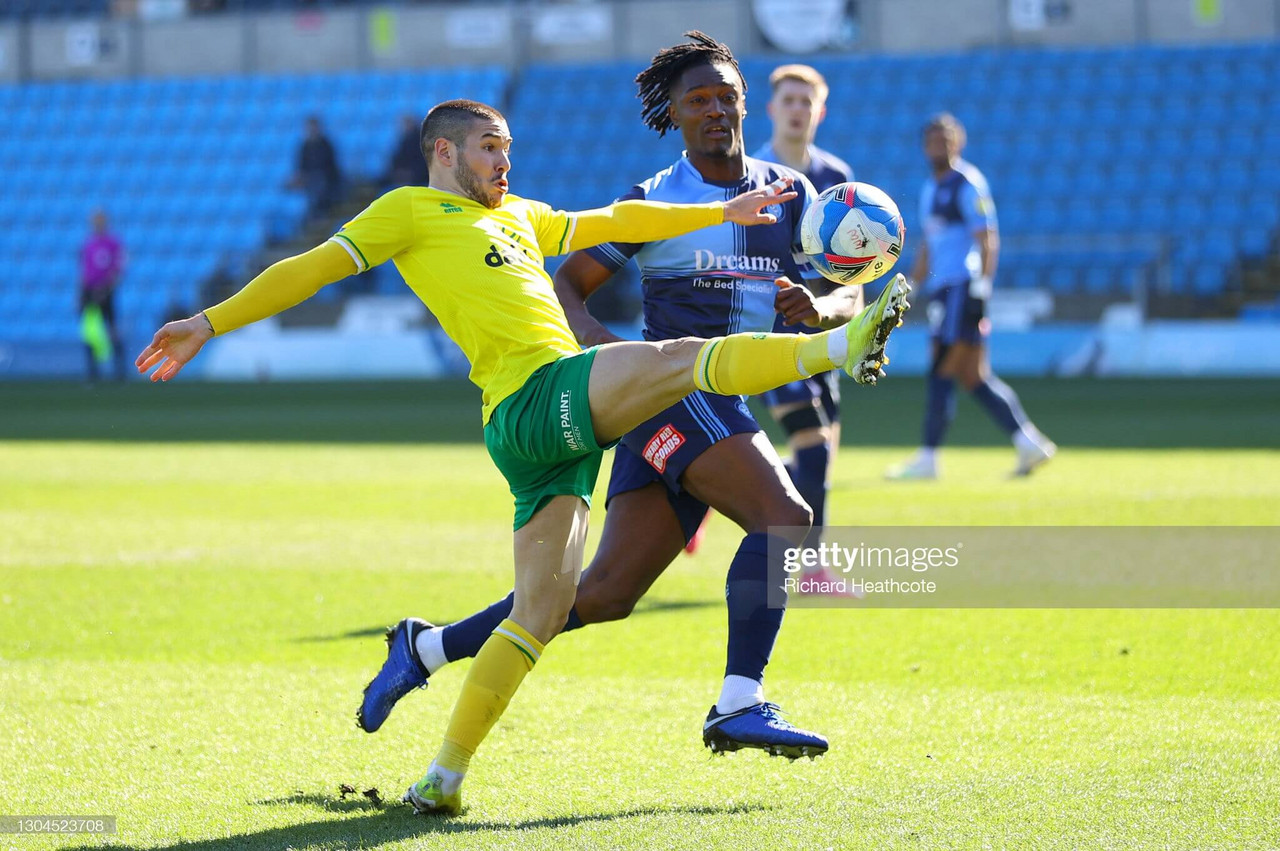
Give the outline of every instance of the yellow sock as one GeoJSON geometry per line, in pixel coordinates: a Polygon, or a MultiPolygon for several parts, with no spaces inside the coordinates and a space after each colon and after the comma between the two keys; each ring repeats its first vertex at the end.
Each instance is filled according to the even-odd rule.
{"type": "Polygon", "coordinates": [[[522,681],[541,655],[543,645],[511,619],[506,619],[497,627],[478,653],[465,679],[446,732],[444,743],[435,760],[441,767],[461,774],[466,772],[471,757],[503,712],[522,681]]]}
{"type": "Polygon", "coordinates": [[[700,390],[724,395],[755,395],[799,379],[830,370],[843,364],[846,354],[844,328],[839,328],[811,335],[789,334],[743,333],[707,340],[695,361],[694,383],[700,390]]]}

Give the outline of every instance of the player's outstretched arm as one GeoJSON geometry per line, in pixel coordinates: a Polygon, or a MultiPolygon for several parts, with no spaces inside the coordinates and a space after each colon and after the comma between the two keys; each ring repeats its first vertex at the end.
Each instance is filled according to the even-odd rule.
{"type": "Polygon", "coordinates": [[[574,250],[586,248],[606,242],[647,242],[672,238],[701,228],[728,222],[748,226],[776,223],[778,217],[765,211],[766,207],[792,200],[798,195],[790,189],[791,178],[780,178],[767,186],[738,196],[728,201],[703,204],[675,204],[638,200],[621,201],[607,207],[573,214],[573,229],[567,240],[566,248],[574,250]]]}
{"type": "Polygon", "coordinates": [[[332,242],[327,242],[306,253],[280,261],[269,267],[237,293],[221,303],[187,319],[168,323],[159,329],[134,362],[140,374],[157,367],[150,377],[152,381],[166,381],[174,377],[197,354],[209,339],[276,314],[305,300],[324,286],[347,277],[355,271],[353,260],[345,250],[332,242]]]}
{"type": "Polygon", "coordinates": [[[591,315],[586,305],[586,299],[612,276],[612,272],[585,252],[574,252],[557,270],[553,279],[556,295],[565,312],[570,328],[581,345],[590,346],[619,341],[624,339],[611,332],[597,319],[591,315]]]}

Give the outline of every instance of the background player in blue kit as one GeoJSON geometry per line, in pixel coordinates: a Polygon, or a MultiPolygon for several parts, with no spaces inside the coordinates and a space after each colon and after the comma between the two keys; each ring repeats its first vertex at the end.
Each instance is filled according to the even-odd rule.
{"type": "MultiPolygon", "coordinates": [[[[786,465],[796,487],[812,509],[814,520],[806,545],[815,547],[820,541],[826,515],[826,498],[835,454],[840,442],[840,394],[838,370],[785,385],[760,397],[787,436],[791,457],[786,465]]],[[[772,139],[753,154],[756,158],[785,165],[805,175],[819,193],[837,184],[853,180],[852,169],[844,160],[814,145],[817,128],[825,117],[828,86],[822,74],[808,65],[790,64],[777,67],[770,75],[771,97],[767,109],[772,122],[772,139]]],[[[777,332],[804,332],[803,316],[780,316],[773,330],[777,332]]],[[[821,294],[834,291],[838,286],[822,279],[809,285],[821,294]]],[[[823,568],[805,578],[830,579],[823,568]]],[[[861,299],[862,289],[852,288],[857,298],[861,299]]]]}
{"type": "Polygon", "coordinates": [[[967,138],[962,124],[950,113],[940,113],[926,123],[923,133],[924,151],[933,171],[922,190],[920,212],[925,237],[916,256],[912,277],[924,287],[932,340],[931,366],[928,379],[922,446],[911,460],[886,472],[890,479],[933,479],[938,475],[937,452],[955,412],[954,384],[957,380],[1011,438],[1018,454],[1014,475],[1026,475],[1054,456],[1057,447],[1029,421],[1014,391],[991,372],[986,344],[990,324],[985,314],[1000,253],[996,211],[985,178],[974,166],[960,158],[967,138]]]}
{"type": "MultiPolygon", "coordinates": [[[[825,737],[791,726],[763,696],[763,676],[784,612],[768,608],[766,559],[770,527],[799,527],[796,544],[810,526],[811,512],[742,398],[697,392],[626,435],[616,451],[601,542],[583,578],[565,629],[626,617],[654,581],[678,555],[711,506],[740,525],[746,534],[727,572],[726,599],[729,614],[727,664],[722,691],[704,726],[704,743],[716,751],[755,747],[780,756],[816,755],[828,749],[825,737]]],[[[693,236],[644,244],[608,244],[572,254],[555,275],[556,288],[573,332],[585,346],[619,339],[589,314],[584,300],[634,256],[643,275],[644,336],[651,340],[677,338],[701,332],[769,331],[778,313],[832,328],[856,315],[856,287],[818,298],[796,280],[814,273],[798,260],[799,220],[815,193],[805,177],[787,168],[744,156],[742,144],[744,82],[729,48],[700,33],[690,32],[691,42],[663,50],[638,77],[645,124],[661,134],[679,128],[687,154],[622,197],[689,201],[731,198],[783,176],[793,177],[801,195],[773,209],[778,223],[748,230],[734,226],[706,228],[693,236]]],[[[510,596],[482,612],[444,628],[423,629],[414,645],[428,672],[475,653],[512,606],[510,596]]]]}

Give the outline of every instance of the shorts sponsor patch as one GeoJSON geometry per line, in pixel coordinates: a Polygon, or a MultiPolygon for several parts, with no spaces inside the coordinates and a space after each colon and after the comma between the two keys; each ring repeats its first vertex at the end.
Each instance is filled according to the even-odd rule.
{"type": "Polygon", "coordinates": [[[566,445],[571,451],[578,452],[584,450],[585,444],[580,427],[572,420],[571,390],[565,390],[560,393],[559,411],[559,421],[562,437],[566,445]]]}
{"type": "Polygon", "coordinates": [[[644,459],[660,473],[665,472],[665,468],[669,459],[685,442],[685,438],[671,423],[663,426],[645,446],[642,454],[644,459]]]}

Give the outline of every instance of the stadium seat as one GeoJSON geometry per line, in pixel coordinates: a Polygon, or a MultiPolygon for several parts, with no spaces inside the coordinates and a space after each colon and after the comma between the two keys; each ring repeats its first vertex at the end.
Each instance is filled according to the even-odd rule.
{"type": "MultiPolygon", "coordinates": [[[[850,161],[858,178],[878,184],[898,200],[911,235],[920,233],[916,198],[928,171],[919,147],[919,125],[936,108],[954,110],[969,127],[969,157],[990,179],[1007,243],[1000,285],[1102,294],[1131,289],[1153,261],[1148,252],[1094,251],[1087,262],[1069,252],[1018,252],[1022,237],[1065,247],[1103,232],[1114,240],[1161,238],[1180,244],[1188,231],[1215,227],[1231,235],[1180,253],[1170,269],[1171,288],[1208,296],[1221,291],[1241,257],[1260,257],[1273,248],[1280,217],[1280,51],[1270,44],[1180,48],[1158,46],[997,50],[910,57],[822,56],[815,60],[832,84],[832,102],[818,142],[850,161]],[[872,134],[857,121],[854,97],[881,104],[872,134]]],[[[74,254],[93,208],[106,206],[128,243],[132,263],[123,293],[135,282],[155,280],[159,295],[127,297],[141,311],[159,312],[175,287],[196,287],[192,267],[211,268],[224,251],[243,256],[265,240],[295,235],[305,213],[302,195],[286,190],[303,118],[313,111],[325,119],[345,170],[357,177],[374,177],[386,166],[399,118],[462,90],[479,99],[503,103],[510,75],[501,68],[449,68],[79,82],[65,81],[0,86],[7,133],[0,135],[0,165],[7,175],[0,216],[5,223],[40,222],[0,231],[0,247],[21,258],[12,281],[0,282],[0,316],[30,315],[71,297],[26,285],[55,278],[74,282],[74,254]]],[[[679,156],[678,133],[662,139],[639,125],[634,108],[600,120],[614,104],[634,104],[635,61],[572,65],[531,64],[511,89],[506,111],[520,138],[513,177],[517,191],[569,209],[602,204],[679,156]],[[584,135],[598,144],[566,147],[562,140],[584,135]]],[[[750,151],[768,136],[762,105],[774,59],[754,57],[741,62],[758,112],[746,123],[750,151]]],[[[105,8],[107,0],[14,0],[31,9],[105,8]]],[[[23,333],[75,333],[74,322],[6,323],[23,333]]]]}

